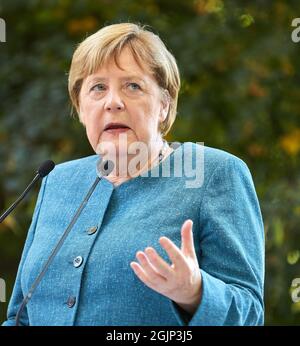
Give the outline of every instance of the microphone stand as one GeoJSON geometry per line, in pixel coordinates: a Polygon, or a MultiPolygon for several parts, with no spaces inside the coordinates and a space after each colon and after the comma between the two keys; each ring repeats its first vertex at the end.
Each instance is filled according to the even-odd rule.
{"type": "Polygon", "coordinates": [[[38,173],[31,182],[24,191],[14,203],[0,216],[0,222],[1,224],[4,220],[10,213],[24,198],[30,190],[34,184],[40,177],[40,176],[38,173]]]}
{"type": "Polygon", "coordinates": [[[16,326],[19,326],[20,317],[25,307],[31,298],[33,293],[42,279],[51,263],[56,255],[63,244],[66,238],[70,232],[81,213],[83,209],[87,203],[91,195],[95,189],[102,177],[97,176],[92,186],[85,197],[83,201],[77,210],[71,222],[65,231],[45,264],[41,272],[35,280],[27,294],[24,298],[20,306],[16,315],[16,326]]]}
{"type": "Polygon", "coordinates": [[[43,162],[41,166],[39,168],[36,175],[32,181],[27,187],[24,191],[14,203],[0,216],[0,222],[1,224],[4,220],[16,207],[24,198],[30,190],[36,181],[40,178],[42,178],[49,174],[54,168],[55,167],[55,163],[50,160],[46,160],[48,161],[43,162]]]}

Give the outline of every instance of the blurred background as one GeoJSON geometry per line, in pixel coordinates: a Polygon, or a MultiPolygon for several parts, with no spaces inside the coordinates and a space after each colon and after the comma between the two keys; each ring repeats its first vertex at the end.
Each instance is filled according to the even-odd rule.
{"type": "MultiPolygon", "coordinates": [[[[166,139],[170,141],[192,141],[225,150],[243,159],[251,170],[263,214],[266,238],[265,325],[296,325],[300,323],[300,304],[292,301],[292,281],[300,275],[300,44],[292,41],[292,20],[300,16],[300,1],[291,1],[153,0],[128,1],[90,0],[0,0],[0,17],[6,21],[6,43],[0,43],[0,213],[10,206],[31,180],[37,167],[46,159],[51,159],[58,163],[94,154],[86,138],[84,129],[77,119],[70,116],[71,110],[67,88],[67,76],[73,52],[79,42],[105,25],[127,21],[148,24],[151,30],[160,36],[177,59],[182,80],[177,119],[166,139]]],[[[0,226],[0,277],[6,281],[6,303],[0,302],[0,323],[4,320],[18,265],[35,204],[39,185],[0,226]]]]}

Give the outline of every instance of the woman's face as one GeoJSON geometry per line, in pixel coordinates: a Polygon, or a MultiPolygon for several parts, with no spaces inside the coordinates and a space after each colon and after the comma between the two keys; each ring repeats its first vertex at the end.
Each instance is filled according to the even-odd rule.
{"type": "Polygon", "coordinates": [[[113,59],[105,66],[103,66],[95,73],[87,77],[83,82],[79,98],[80,114],[80,118],[86,129],[88,140],[96,153],[105,154],[106,148],[105,143],[109,143],[114,145],[118,154],[119,151],[119,135],[126,133],[127,137],[127,149],[131,143],[138,141],[147,144],[153,144],[160,138],[160,134],[158,130],[159,123],[166,119],[169,105],[167,99],[162,97],[162,92],[154,78],[144,67],[142,70],[136,62],[129,49],[125,48],[121,53],[118,61],[120,66],[123,70],[118,68],[113,59]],[[115,129],[105,129],[109,123],[120,123],[128,127],[126,130],[115,129]],[[101,143],[101,150],[98,149],[101,143]]]}

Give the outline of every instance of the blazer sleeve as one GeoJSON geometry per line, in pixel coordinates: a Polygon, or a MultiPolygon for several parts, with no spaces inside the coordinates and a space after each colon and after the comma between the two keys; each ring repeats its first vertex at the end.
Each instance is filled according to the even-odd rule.
{"type": "MultiPolygon", "coordinates": [[[[42,181],[34,211],[29,229],[27,235],[22,254],[21,259],[19,264],[16,278],[13,290],[8,307],[7,314],[7,320],[3,322],[2,326],[15,326],[15,320],[17,312],[21,304],[24,297],[23,292],[21,286],[21,276],[23,265],[33,241],[35,230],[38,219],[39,213],[43,198],[45,189],[46,183],[48,176],[46,176],[42,181]]],[[[29,321],[26,306],[22,313],[20,320],[20,325],[27,326],[29,325],[29,321]]]]}
{"type": "Polygon", "coordinates": [[[172,309],[181,325],[195,326],[206,325],[262,325],[264,321],[264,304],[263,299],[265,264],[264,235],[264,227],[260,208],[251,174],[246,164],[241,159],[231,156],[217,166],[210,177],[205,189],[199,212],[200,228],[200,242],[199,265],[202,276],[202,296],[201,301],[195,313],[191,316],[182,310],[175,302],[171,301],[172,309]]]}

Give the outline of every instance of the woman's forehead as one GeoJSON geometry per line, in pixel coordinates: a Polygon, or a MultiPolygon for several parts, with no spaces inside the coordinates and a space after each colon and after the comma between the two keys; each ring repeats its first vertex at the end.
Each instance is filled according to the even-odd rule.
{"type": "Polygon", "coordinates": [[[124,48],[119,55],[114,55],[109,57],[103,64],[98,66],[87,78],[88,80],[95,78],[106,80],[108,80],[110,76],[115,76],[121,80],[135,79],[146,80],[152,77],[152,73],[146,64],[142,63],[142,61],[136,61],[136,59],[128,48],[124,48]]]}

